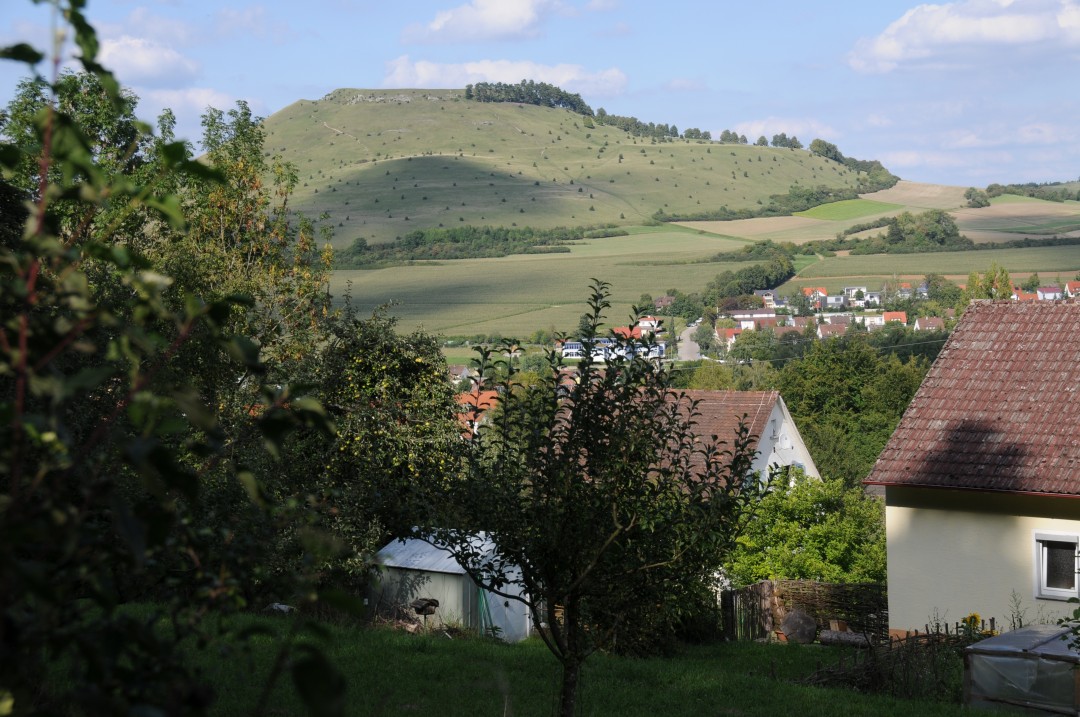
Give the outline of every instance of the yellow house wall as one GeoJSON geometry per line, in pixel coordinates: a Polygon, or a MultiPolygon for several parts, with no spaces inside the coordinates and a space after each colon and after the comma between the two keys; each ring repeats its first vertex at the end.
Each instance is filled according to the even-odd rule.
{"type": "Polygon", "coordinates": [[[1009,627],[1013,591],[1020,596],[1022,609],[1026,609],[1025,624],[1053,619],[1071,612],[1075,606],[1060,600],[1036,599],[1034,532],[1041,531],[1080,535],[1080,500],[966,491],[889,487],[886,491],[886,508],[890,626],[895,629],[923,629],[935,616],[952,624],[974,611],[985,619],[993,616],[1006,631],[1009,627]]]}

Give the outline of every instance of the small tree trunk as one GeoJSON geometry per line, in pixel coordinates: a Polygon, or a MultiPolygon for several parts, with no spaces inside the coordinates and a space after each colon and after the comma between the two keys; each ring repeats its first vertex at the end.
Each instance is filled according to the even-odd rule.
{"type": "Polygon", "coordinates": [[[563,662],[563,676],[560,697],[560,717],[574,717],[576,709],[577,692],[578,688],[581,668],[581,662],[574,656],[568,656],[563,662]]]}
{"type": "Polygon", "coordinates": [[[583,637],[580,633],[578,622],[577,605],[576,599],[567,599],[564,604],[562,628],[565,636],[565,648],[561,658],[563,669],[563,676],[560,695],[560,717],[574,717],[582,664],[584,659],[583,645],[583,637]]]}

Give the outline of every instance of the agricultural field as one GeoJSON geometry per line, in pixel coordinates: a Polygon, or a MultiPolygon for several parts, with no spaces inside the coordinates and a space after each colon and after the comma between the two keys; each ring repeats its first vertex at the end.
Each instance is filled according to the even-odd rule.
{"type": "Polygon", "coordinates": [[[569,253],[522,255],[493,259],[473,259],[442,262],[422,262],[376,270],[336,270],[331,289],[335,296],[342,297],[348,287],[353,305],[365,313],[389,301],[395,302],[389,311],[400,319],[403,328],[421,327],[445,335],[500,334],[522,336],[539,329],[574,330],[583,311],[590,279],[599,278],[612,284],[612,309],[607,313],[612,325],[623,324],[643,292],[659,297],[669,289],[699,290],[719,272],[742,265],[694,262],[710,255],[740,248],[746,242],[670,227],[647,227],[629,236],[577,241],[569,253]]]}
{"type": "Polygon", "coordinates": [[[849,277],[921,277],[932,272],[964,280],[971,271],[985,272],[992,262],[1004,267],[1016,277],[1038,272],[1047,282],[1060,275],[1062,281],[1071,280],[1080,269],[1080,246],[1055,246],[985,251],[945,252],[922,254],[839,256],[821,260],[802,269],[793,283],[809,280],[849,277]]]}
{"type": "Polygon", "coordinates": [[[1080,237],[1080,201],[1054,202],[1012,195],[1004,195],[993,199],[990,206],[976,209],[968,208],[951,211],[962,233],[978,243],[1007,241],[1025,238],[1043,238],[1050,236],[1080,237]]]}
{"type": "MultiPolygon", "coordinates": [[[[716,253],[735,250],[749,242],[780,234],[828,237],[856,220],[832,221],[802,217],[781,217],[725,222],[698,222],[679,225],[629,227],[630,236],[576,241],[568,253],[509,256],[504,258],[427,262],[375,270],[335,271],[331,291],[340,298],[349,284],[353,305],[366,312],[393,300],[390,312],[399,317],[403,328],[423,327],[428,331],[450,336],[493,334],[525,336],[539,329],[572,331],[584,309],[586,288],[593,277],[612,283],[614,305],[608,316],[612,324],[621,324],[644,292],[656,297],[673,288],[686,292],[700,291],[717,273],[742,265],[702,262],[716,253]]],[[[1007,268],[1017,281],[1037,272],[1045,281],[1071,280],[1080,269],[1080,245],[982,251],[894,255],[799,257],[796,277],[780,288],[782,292],[812,285],[835,291],[852,284],[876,287],[894,277],[917,280],[934,271],[963,284],[971,271],[985,272],[993,261],[1007,268]]],[[[1035,200],[1017,202],[1003,201],[981,210],[957,210],[963,222],[1022,222],[1040,232],[1063,221],[1080,208],[1072,201],[1063,205],[1035,200]]]]}
{"type": "Polygon", "coordinates": [[[903,211],[918,213],[932,208],[953,210],[964,205],[963,188],[937,186],[901,180],[892,188],[865,195],[856,200],[847,200],[819,206],[793,216],[757,218],[724,222],[680,222],[681,226],[756,240],[770,240],[778,243],[789,242],[798,245],[813,241],[829,239],[845,229],[877,218],[896,215],[903,211]]]}
{"type": "Polygon", "coordinates": [[[913,212],[931,209],[942,209],[950,211],[967,205],[964,196],[966,188],[953,186],[928,184],[908,181],[901,181],[891,188],[863,196],[876,201],[900,205],[906,209],[913,212]]]}
{"type": "Polygon", "coordinates": [[[861,198],[853,200],[845,200],[826,204],[801,212],[796,213],[797,216],[829,221],[843,221],[870,217],[904,209],[901,205],[861,198]]]}

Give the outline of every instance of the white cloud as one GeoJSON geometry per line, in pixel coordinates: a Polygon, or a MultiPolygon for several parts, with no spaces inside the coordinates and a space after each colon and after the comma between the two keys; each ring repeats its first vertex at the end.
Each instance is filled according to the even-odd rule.
{"type": "Polygon", "coordinates": [[[135,8],[119,26],[101,25],[98,30],[105,36],[131,35],[149,39],[171,46],[186,46],[194,43],[199,38],[199,32],[189,23],[173,17],[166,17],[153,14],[148,8],[140,6],[135,8]]]}
{"type": "MultiPolygon", "coordinates": [[[[887,152],[881,159],[882,163],[890,169],[901,168],[955,168],[964,167],[970,164],[970,158],[961,153],[937,151],[904,150],[900,151],[887,152]]],[[[1002,159],[1009,159],[1006,154],[1002,159]]]]}
{"type": "Polygon", "coordinates": [[[893,120],[888,116],[877,113],[870,113],[864,120],[864,124],[869,127],[882,128],[893,126],[893,120]]]}
{"type": "Polygon", "coordinates": [[[938,63],[958,49],[977,50],[1000,53],[1002,48],[1035,47],[1044,52],[1053,53],[1063,47],[1080,45],[1080,0],[960,0],[953,3],[920,5],[910,10],[875,37],[860,39],[848,57],[849,66],[860,72],[873,73],[889,72],[904,65],[938,63]]]}
{"type": "MultiPolygon", "coordinates": [[[[151,122],[166,108],[173,110],[177,121],[175,131],[178,139],[187,140],[197,145],[202,137],[201,116],[209,106],[224,110],[232,108],[235,103],[235,98],[212,88],[188,88],[186,89],[160,89],[140,92],[139,116],[151,122]]],[[[253,105],[253,110],[258,114],[261,110],[253,105]]]]}
{"type": "Polygon", "coordinates": [[[188,88],[186,89],[161,89],[148,91],[143,98],[150,104],[162,108],[171,108],[179,115],[194,112],[201,115],[207,107],[214,107],[220,109],[227,109],[232,107],[234,103],[234,98],[217,90],[210,88],[188,88]]]}
{"type": "Polygon", "coordinates": [[[406,28],[402,38],[407,42],[465,42],[481,40],[501,40],[535,36],[547,13],[566,9],[559,0],[472,0],[470,3],[437,13],[434,19],[424,25],[416,25],[406,28]]]}
{"type": "Polygon", "coordinates": [[[495,82],[516,83],[524,79],[546,82],[587,97],[608,97],[621,94],[627,83],[626,75],[616,67],[592,72],[577,64],[544,65],[528,61],[484,60],[453,64],[436,63],[427,61],[413,61],[407,56],[402,56],[386,64],[387,70],[383,80],[383,87],[458,88],[479,82],[495,82]]]}
{"type": "Polygon", "coordinates": [[[1044,121],[1017,125],[997,124],[962,130],[947,135],[941,144],[947,148],[974,149],[1009,146],[1044,146],[1061,147],[1069,145],[1077,141],[1077,133],[1073,127],[1044,121]]]}
{"type": "Polygon", "coordinates": [[[106,39],[102,42],[98,58],[101,63],[115,72],[120,79],[126,83],[155,86],[181,85],[198,75],[200,68],[196,62],[184,56],[172,48],[148,39],[124,35],[117,38],[106,39]]]}
{"type": "Polygon", "coordinates": [[[708,89],[707,83],[699,79],[679,78],[674,78],[663,85],[665,90],[677,92],[700,92],[708,89]]]}
{"type": "Polygon", "coordinates": [[[251,5],[241,8],[221,8],[216,15],[215,30],[219,36],[248,35],[260,38],[272,38],[274,42],[279,43],[286,40],[289,32],[288,27],[268,16],[265,6],[260,5],[251,5]]]}
{"type": "Polygon", "coordinates": [[[811,118],[793,118],[770,117],[763,119],[752,120],[735,125],[732,129],[741,135],[745,135],[752,143],[758,136],[765,136],[771,141],[772,135],[782,133],[799,138],[804,145],[808,145],[815,138],[834,140],[838,139],[841,133],[830,126],[811,118]]]}

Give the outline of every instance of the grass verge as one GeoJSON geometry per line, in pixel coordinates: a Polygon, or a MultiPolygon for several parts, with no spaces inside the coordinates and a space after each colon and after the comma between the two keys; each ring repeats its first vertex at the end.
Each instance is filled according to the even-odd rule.
{"type": "MultiPolygon", "coordinates": [[[[960,706],[938,702],[905,700],[798,684],[820,666],[835,664],[840,655],[836,648],[782,644],[727,643],[682,647],[673,656],[639,659],[597,654],[585,665],[578,714],[626,717],[695,714],[762,715],[960,715],[960,706]]],[[[347,712],[356,715],[488,715],[545,716],[553,713],[561,673],[555,660],[537,639],[514,645],[473,638],[451,638],[440,632],[416,635],[382,629],[337,626],[327,652],[348,680],[347,712]]],[[[213,714],[232,715],[250,712],[276,652],[276,637],[258,637],[245,649],[199,652],[197,658],[218,695],[213,714]]],[[[273,715],[302,715],[304,709],[286,679],[276,689],[270,702],[273,715]]],[[[287,630],[287,619],[243,617],[255,624],[268,624],[280,635],[287,630]]]]}

